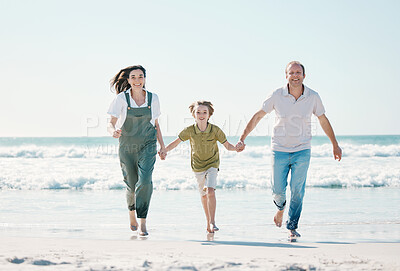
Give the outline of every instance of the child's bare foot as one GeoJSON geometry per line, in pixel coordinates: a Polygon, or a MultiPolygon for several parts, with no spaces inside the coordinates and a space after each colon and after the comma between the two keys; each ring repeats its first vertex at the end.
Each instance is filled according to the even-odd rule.
{"type": "Polygon", "coordinates": [[[212,227],[212,225],[208,220],[207,222],[207,232],[210,233],[214,233],[214,231],[212,227]]]}
{"type": "Polygon", "coordinates": [[[275,216],[274,217],[274,221],[277,227],[281,227],[282,226],[282,222],[283,218],[284,210],[278,210],[275,216]]]}

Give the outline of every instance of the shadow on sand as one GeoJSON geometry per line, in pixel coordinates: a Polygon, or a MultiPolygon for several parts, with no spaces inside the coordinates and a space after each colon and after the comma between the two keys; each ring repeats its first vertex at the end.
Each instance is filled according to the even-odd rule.
{"type": "Polygon", "coordinates": [[[322,241],[320,242],[316,242],[314,243],[321,244],[333,244],[333,245],[337,244],[341,244],[346,245],[346,244],[351,245],[349,244],[354,244],[356,243],[344,242],[338,242],[326,241],[322,241]]]}
{"type": "Polygon", "coordinates": [[[262,247],[266,247],[287,248],[316,248],[318,247],[312,246],[308,246],[296,245],[280,243],[274,243],[256,242],[236,241],[198,241],[194,240],[194,242],[201,242],[203,246],[204,245],[222,245],[243,246],[262,247]]]}

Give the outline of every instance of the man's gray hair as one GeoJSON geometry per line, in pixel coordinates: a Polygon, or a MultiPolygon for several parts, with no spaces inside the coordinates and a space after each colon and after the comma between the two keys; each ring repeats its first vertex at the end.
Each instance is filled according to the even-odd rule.
{"type": "Polygon", "coordinates": [[[285,73],[287,73],[287,71],[290,66],[295,64],[300,65],[303,71],[303,75],[305,75],[305,68],[303,64],[302,64],[298,61],[292,61],[288,63],[285,70],[285,73]]]}

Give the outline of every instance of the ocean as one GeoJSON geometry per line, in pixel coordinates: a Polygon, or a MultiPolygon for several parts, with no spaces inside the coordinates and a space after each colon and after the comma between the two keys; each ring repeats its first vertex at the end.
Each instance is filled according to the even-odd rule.
{"type": "MultiPolygon", "coordinates": [[[[129,232],[128,219],[125,203],[124,185],[118,159],[118,140],[108,137],[81,137],[77,138],[0,138],[0,234],[19,236],[45,236],[75,238],[123,239],[136,237],[129,232]]],[[[306,194],[299,228],[304,242],[400,242],[400,135],[387,136],[337,136],[343,151],[342,161],[338,162],[333,159],[331,144],[327,137],[313,136],[311,162],[308,174],[306,194]]],[[[242,153],[228,152],[220,145],[221,162],[217,190],[217,221],[221,231],[214,235],[218,240],[269,241],[284,241],[284,229],[275,228],[272,218],[276,210],[272,202],[270,187],[271,163],[270,137],[247,137],[246,148],[242,153]]],[[[154,191],[148,218],[150,238],[164,240],[201,240],[209,238],[205,232],[204,219],[194,177],[190,167],[190,147],[185,141],[170,153],[165,161],[157,159],[153,176],[154,191]]],[[[228,137],[229,142],[236,144],[238,137],[228,137]]],[[[166,145],[176,137],[164,137],[166,145]]]]}
{"type": "MultiPolygon", "coordinates": [[[[0,138],[0,163],[1,167],[0,182],[0,190],[37,190],[48,189],[52,190],[65,189],[102,190],[124,189],[118,157],[118,140],[107,137],[79,137],[77,138],[0,138]]],[[[400,187],[400,136],[339,136],[338,140],[343,150],[343,158],[341,162],[333,161],[332,148],[327,137],[317,136],[312,139],[312,157],[306,185],[310,187],[340,188],[363,187],[400,187]]],[[[248,137],[246,141],[246,150],[241,153],[229,152],[220,145],[221,161],[218,183],[218,189],[266,189],[270,187],[271,164],[270,157],[270,137],[248,137]]],[[[190,166],[190,150],[188,142],[184,142],[169,154],[165,161],[157,160],[153,176],[154,189],[159,190],[194,190],[196,186],[190,166]]],[[[237,137],[228,137],[229,142],[236,144],[237,137]]],[[[165,137],[166,145],[176,138],[165,137]]]]}

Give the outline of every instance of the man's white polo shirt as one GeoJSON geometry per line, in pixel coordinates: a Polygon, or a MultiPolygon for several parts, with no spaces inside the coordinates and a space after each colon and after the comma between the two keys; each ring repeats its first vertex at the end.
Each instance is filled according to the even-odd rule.
{"type": "Polygon", "coordinates": [[[276,118],[271,141],[272,141],[271,146],[272,150],[286,152],[294,152],[311,148],[311,119],[312,113],[318,117],[326,113],[319,94],[306,86],[305,85],[303,94],[296,100],[288,91],[288,85],[285,86],[276,90],[264,101],[262,110],[269,114],[273,110],[275,110],[276,118]]]}

